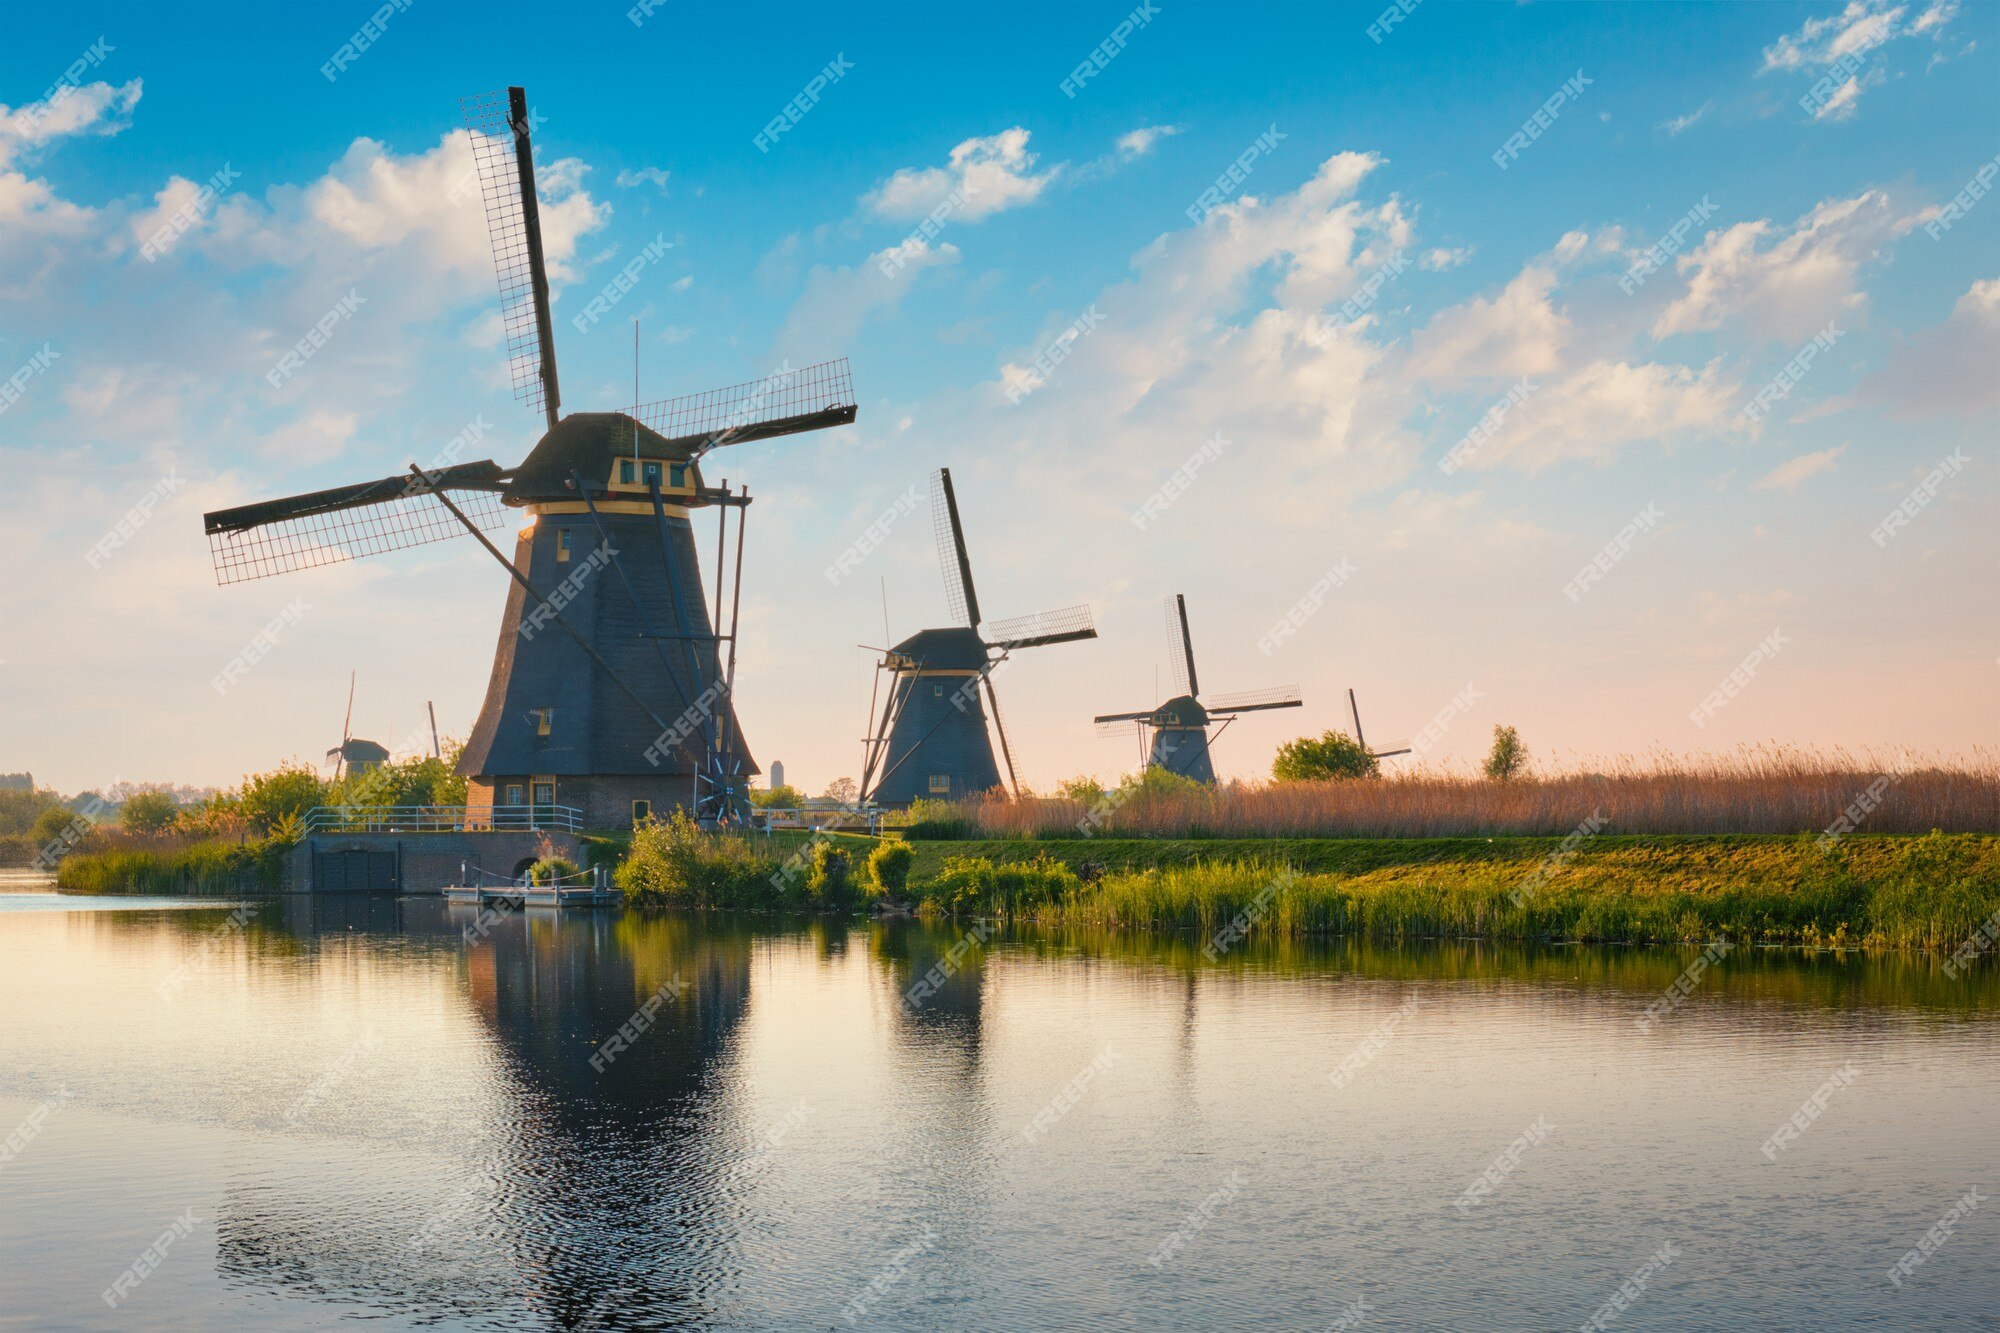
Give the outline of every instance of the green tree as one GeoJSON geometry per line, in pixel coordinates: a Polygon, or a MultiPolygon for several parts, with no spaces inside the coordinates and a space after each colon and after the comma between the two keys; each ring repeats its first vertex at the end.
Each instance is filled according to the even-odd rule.
{"type": "Polygon", "coordinates": [[[1093,776],[1077,776],[1058,783],[1057,793],[1060,797],[1087,806],[1093,806],[1104,799],[1106,794],[1100,782],[1093,776]]]}
{"type": "Polygon", "coordinates": [[[798,809],[805,800],[801,791],[790,784],[782,784],[776,787],[765,789],[751,789],[750,798],[753,805],[759,808],[798,809]]]}
{"type": "Polygon", "coordinates": [[[1521,742],[1516,729],[1512,726],[1495,725],[1493,744],[1484,766],[1485,777],[1499,781],[1509,780],[1523,773],[1528,760],[1528,752],[1521,742]]]}
{"type": "Polygon", "coordinates": [[[76,813],[61,805],[52,805],[44,809],[35,819],[29,833],[32,841],[38,848],[43,847],[63,836],[73,822],[79,818],[76,813]]]}
{"type": "Polygon", "coordinates": [[[1320,781],[1373,777],[1380,771],[1377,759],[1343,732],[1330,729],[1318,738],[1302,737],[1283,744],[1277,751],[1272,768],[1273,779],[1280,782],[1320,781]]]}
{"type": "Polygon", "coordinates": [[[136,831],[149,832],[160,830],[173,823],[179,812],[179,804],[170,792],[159,788],[148,788],[130,794],[122,808],[119,820],[123,826],[136,831]]]}
{"type": "Polygon", "coordinates": [[[844,806],[855,804],[858,794],[858,788],[853,778],[844,776],[837,779],[829,785],[823,794],[823,798],[832,800],[844,806]]]}
{"type": "Polygon", "coordinates": [[[250,775],[243,783],[239,800],[242,813],[259,833],[268,833],[287,815],[303,816],[311,807],[330,804],[327,786],[315,771],[293,760],[270,772],[250,775]]]}

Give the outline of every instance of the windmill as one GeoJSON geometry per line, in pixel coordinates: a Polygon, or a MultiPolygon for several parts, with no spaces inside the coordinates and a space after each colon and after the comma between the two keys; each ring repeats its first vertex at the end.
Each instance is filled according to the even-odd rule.
{"type": "Polygon", "coordinates": [[[1167,631],[1176,695],[1154,709],[1098,716],[1095,720],[1102,735],[1135,729],[1142,739],[1151,732],[1147,763],[1210,785],[1216,781],[1209,753],[1211,741],[1210,728],[1219,718],[1218,736],[1239,714],[1303,705],[1297,685],[1219,696],[1206,705],[1201,702],[1184,597],[1178,593],[1166,601],[1167,631]]]}
{"type": "Polygon", "coordinates": [[[515,397],[546,417],[546,431],[521,464],[451,462],[373,481],[208,513],[204,519],[218,581],[225,585],[471,534],[511,578],[485,700],[459,763],[471,807],[567,804],[581,809],[586,826],[612,827],[679,804],[711,824],[745,818],[747,778],[756,771],[733,710],[733,690],[747,487],[708,486],[700,462],[715,448],[851,423],[858,413],[845,360],[779,371],[760,380],[612,412],[562,414],[525,91],[513,88],[462,101],[494,251],[515,397]],[[691,515],[702,508],[718,512],[713,606],[700,574],[691,515]],[[732,511],[735,515],[734,592],[725,609],[723,580],[732,511]],[[517,523],[521,529],[510,561],[485,532],[517,523]]]}
{"type": "Polygon", "coordinates": [[[865,803],[900,806],[920,797],[957,798],[985,792],[1000,784],[980,691],[983,686],[1014,792],[1020,791],[991,676],[1016,650],[1097,637],[1087,604],[986,624],[984,632],[950,470],[941,468],[932,479],[934,527],[953,626],[922,630],[883,652],[868,713],[873,720],[883,671],[890,673],[890,687],[865,748],[860,798],[865,803]]]}
{"type": "Polygon", "coordinates": [[[1383,758],[1409,754],[1413,751],[1409,747],[1379,752],[1369,750],[1363,732],[1354,690],[1350,687],[1347,691],[1354,724],[1356,745],[1372,759],[1378,760],[1383,758]]]}
{"type": "Polygon", "coordinates": [[[377,742],[351,737],[351,721],[358,671],[351,671],[349,697],[343,723],[343,735],[341,745],[326,752],[325,759],[335,763],[334,780],[339,781],[345,773],[365,773],[386,763],[391,753],[377,742]]]}

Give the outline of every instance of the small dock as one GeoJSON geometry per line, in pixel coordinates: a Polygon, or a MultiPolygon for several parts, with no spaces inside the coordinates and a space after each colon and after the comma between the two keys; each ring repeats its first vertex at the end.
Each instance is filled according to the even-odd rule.
{"type": "MultiPolygon", "coordinates": [[[[581,908],[620,905],[624,895],[611,885],[608,874],[600,867],[585,873],[549,884],[524,884],[517,881],[447,885],[440,890],[449,904],[470,906],[503,905],[509,909],[528,908],[581,908]]],[[[468,869],[461,879],[470,879],[477,873],[468,869]]]]}

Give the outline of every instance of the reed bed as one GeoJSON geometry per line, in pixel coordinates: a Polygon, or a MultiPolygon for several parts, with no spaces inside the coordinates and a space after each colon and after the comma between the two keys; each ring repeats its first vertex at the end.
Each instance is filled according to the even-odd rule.
{"type": "Polygon", "coordinates": [[[58,864],[56,884],[61,891],[85,894],[137,893],[142,894],[214,896],[277,892],[284,890],[283,847],[266,843],[203,838],[167,831],[147,833],[102,828],[94,831],[58,864]]]}
{"type": "MultiPolygon", "coordinates": [[[[1845,817],[1869,833],[2000,832],[2000,752],[1988,750],[1949,764],[1909,754],[1877,755],[1765,746],[1714,756],[1625,760],[1600,769],[1522,777],[1502,782],[1436,771],[1392,772],[1375,779],[1283,784],[1228,784],[1209,790],[1122,789],[1097,800],[1047,797],[969,802],[959,807],[965,837],[1005,839],[1098,836],[1162,838],[1291,837],[1403,838],[1520,835],[1562,836],[1594,824],[1593,831],[1629,834],[1792,834],[1825,832],[1845,817]]],[[[933,827],[949,828],[953,821],[933,819],[933,827]]]]}

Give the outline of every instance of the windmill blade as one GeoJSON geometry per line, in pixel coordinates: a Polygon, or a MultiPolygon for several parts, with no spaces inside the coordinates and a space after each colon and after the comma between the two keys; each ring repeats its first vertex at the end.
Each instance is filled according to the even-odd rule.
{"type": "Polygon", "coordinates": [[[1132,717],[1123,719],[1099,721],[1095,727],[1095,734],[1100,739],[1127,738],[1137,734],[1140,729],[1140,722],[1132,717]]]}
{"type": "Polygon", "coordinates": [[[994,622],[987,627],[985,636],[989,646],[1011,650],[1097,637],[1090,606],[1081,605],[994,622]]]}
{"type": "Polygon", "coordinates": [[[533,166],[529,116],[524,89],[510,86],[507,90],[460,99],[482,193],[498,279],[512,381],[517,399],[546,414],[550,430],[557,424],[560,399],[554,351],[550,303],[533,166]]]}
{"type": "Polygon", "coordinates": [[[491,459],[423,473],[420,477],[405,474],[365,483],[252,504],[203,515],[218,585],[242,582],[465,535],[465,530],[448,511],[430,501],[430,492],[458,491],[466,495],[465,511],[482,529],[504,528],[516,518],[500,503],[505,474],[491,459]]]}
{"type": "Polygon", "coordinates": [[[786,365],[762,379],[642,405],[634,410],[635,418],[696,458],[714,448],[852,423],[858,415],[847,359],[840,358],[795,370],[786,365]]]}
{"type": "Polygon", "coordinates": [[[958,622],[969,628],[976,628],[981,621],[952,481],[947,467],[934,474],[932,492],[934,528],[951,612],[958,622]]]}
{"type": "Polygon", "coordinates": [[[1303,706],[1299,686],[1291,685],[1220,696],[1207,705],[1207,710],[1211,715],[1232,714],[1270,709],[1303,706]]]}
{"type": "Polygon", "coordinates": [[[1354,738],[1357,746],[1365,752],[1367,747],[1358,710],[1358,704],[1354,690],[1350,687],[1347,692],[1355,730],[1354,738]]]}
{"type": "Polygon", "coordinates": [[[1020,790],[1011,753],[1011,743],[999,707],[992,677],[992,671],[990,667],[981,674],[991,708],[993,722],[1001,742],[1001,749],[1007,766],[1010,789],[1017,800],[1020,795],[1020,790]]]}
{"type": "Polygon", "coordinates": [[[1110,724],[1149,718],[1153,716],[1156,710],[1147,710],[1096,716],[1092,721],[1099,725],[1110,724]]]}
{"type": "Polygon", "coordinates": [[[342,747],[343,751],[351,735],[351,715],[358,676],[358,669],[351,669],[350,682],[350,694],[343,723],[343,732],[342,747]]]}

